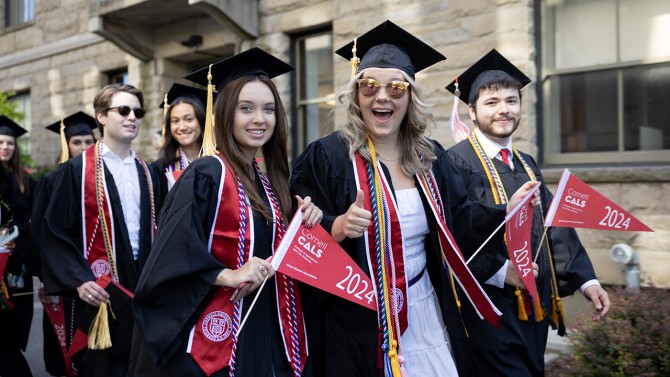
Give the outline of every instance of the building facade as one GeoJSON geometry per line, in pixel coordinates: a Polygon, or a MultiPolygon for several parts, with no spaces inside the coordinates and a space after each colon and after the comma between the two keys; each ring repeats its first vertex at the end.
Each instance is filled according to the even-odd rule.
{"type": "MultiPolygon", "coordinates": [[[[311,141],[336,129],[344,114],[336,98],[350,77],[349,63],[333,54],[334,50],[386,19],[392,20],[447,56],[447,60],[418,73],[417,80],[429,102],[434,105],[435,125],[430,135],[446,146],[451,145],[449,118],[454,97],[443,88],[458,74],[494,47],[534,80],[523,92],[523,118],[514,140],[517,147],[537,157],[549,186],[555,185],[565,167],[654,229],[654,233],[578,230],[603,283],[624,284],[623,266],[611,261],[610,250],[615,243],[627,243],[639,252],[642,283],[670,288],[670,277],[664,272],[670,264],[670,121],[670,20],[670,3],[665,0],[352,0],[4,0],[0,5],[0,91],[17,93],[13,99],[27,115],[23,125],[32,131],[23,143],[36,166],[51,166],[58,155],[58,138],[43,127],[79,109],[91,114],[93,97],[104,84],[123,81],[143,89],[148,112],[135,147],[144,158],[153,159],[156,152],[151,146],[151,135],[161,127],[162,111],[158,107],[167,89],[189,72],[256,45],[295,65],[296,72],[276,80],[291,120],[291,156],[295,156],[311,141]]],[[[465,106],[461,106],[461,119],[469,119],[465,106]]]]}

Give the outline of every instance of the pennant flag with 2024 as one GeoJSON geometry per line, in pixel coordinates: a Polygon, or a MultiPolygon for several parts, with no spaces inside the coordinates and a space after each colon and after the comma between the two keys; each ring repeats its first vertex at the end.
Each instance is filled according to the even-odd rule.
{"type": "Polygon", "coordinates": [[[540,183],[533,188],[511,212],[505,218],[506,223],[505,228],[505,238],[510,260],[514,266],[534,302],[539,303],[539,299],[534,276],[532,264],[531,239],[531,230],[533,210],[530,200],[540,187],[540,183]]]}
{"type": "Polygon", "coordinates": [[[654,231],[629,213],[585,183],[570,173],[568,169],[564,169],[555,194],[545,219],[545,226],[581,228],[627,231],[654,231]]]}
{"type": "Polygon", "coordinates": [[[312,228],[306,228],[303,223],[303,211],[297,211],[288,228],[271,262],[273,269],[302,282],[361,305],[372,310],[377,310],[375,292],[371,280],[353,260],[328,233],[325,229],[316,223],[312,228]]]}

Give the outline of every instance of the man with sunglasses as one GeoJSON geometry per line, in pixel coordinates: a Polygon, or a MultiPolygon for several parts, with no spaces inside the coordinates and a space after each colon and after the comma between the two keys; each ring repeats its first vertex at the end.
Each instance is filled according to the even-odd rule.
{"type": "Polygon", "coordinates": [[[68,366],[87,376],[127,376],[131,342],[134,323],[128,295],[117,295],[99,285],[97,279],[106,277],[131,292],[135,289],[142,268],[148,256],[155,231],[155,213],[154,194],[158,180],[152,177],[145,161],[138,158],[130,144],[138,135],[144,114],[142,92],[133,86],[114,84],[103,88],[94,99],[95,119],[103,135],[102,139],[78,156],[61,165],[53,190],[53,195],[44,218],[42,240],[44,246],[42,254],[45,294],[57,294],[69,298],[70,305],[66,305],[66,340],[71,351],[79,345],[77,331],[87,332],[95,314],[102,303],[109,304],[109,329],[112,347],[101,350],[92,350],[84,347],[68,362],[68,366]]]}
{"type": "MultiPolygon", "coordinates": [[[[570,295],[579,289],[594,306],[593,320],[601,320],[607,313],[610,307],[608,296],[596,279],[592,264],[574,229],[568,228],[550,228],[546,238],[542,238],[544,230],[542,222],[552,198],[551,192],[544,186],[539,189],[542,204],[534,208],[531,238],[531,252],[537,263],[536,281],[540,304],[532,302],[518,273],[510,260],[505,242],[492,242],[470,263],[470,268],[479,278],[488,295],[502,312],[501,325],[498,329],[479,319],[471,306],[464,302],[462,312],[474,349],[480,374],[487,376],[508,376],[519,377],[544,376],[544,357],[549,325],[556,327],[561,336],[565,331],[559,297],[570,295]]],[[[454,164],[461,172],[471,200],[498,204],[505,203],[506,197],[529,179],[542,181],[541,172],[531,156],[517,150],[512,143],[512,135],[519,125],[521,117],[521,89],[530,82],[529,78],[494,49],[469,68],[446,88],[452,92],[460,91],[459,98],[469,105],[469,114],[476,127],[467,138],[447,151],[454,164]]],[[[479,247],[480,243],[462,243],[461,249],[466,255],[479,247]]]]}

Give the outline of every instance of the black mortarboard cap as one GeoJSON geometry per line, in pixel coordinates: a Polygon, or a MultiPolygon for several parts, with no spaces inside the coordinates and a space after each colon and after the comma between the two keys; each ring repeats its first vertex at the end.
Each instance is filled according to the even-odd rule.
{"type": "Polygon", "coordinates": [[[495,49],[492,50],[471,66],[456,79],[449,84],[446,89],[455,94],[457,81],[460,92],[459,98],[464,102],[469,104],[474,98],[479,89],[497,81],[515,79],[520,82],[522,88],[532,81],[529,78],[495,49]]]}
{"type": "Polygon", "coordinates": [[[444,55],[392,22],[387,20],[336,51],[337,54],[350,61],[353,56],[352,49],[356,43],[356,54],[361,60],[357,72],[369,67],[382,68],[396,68],[406,72],[413,80],[416,73],[438,62],[447,59],[444,55]]]}
{"type": "Polygon", "coordinates": [[[17,138],[23,135],[28,132],[28,131],[23,128],[6,116],[2,115],[0,118],[0,135],[13,136],[11,137],[17,138]]]}
{"type": "MultiPolygon", "coordinates": [[[[203,106],[205,105],[207,97],[207,90],[198,88],[177,83],[174,83],[171,87],[167,93],[167,102],[168,106],[172,104],[175,100],[181,97],[189,97],[198,99],[203,106]]],[[[165,101],[162,101],[159,107],[164,109],[165,105],[165,101]]]]}
{"type": "Polygon", "coordinates": [[[238,78],[247,75],[263,75],[272,78],[294,70],[295,68],[261,49],[255,47],[201,69],[186,76],[183,78],[207,87],[206,114],[205,125],[201,150],[201,155],[208,156],[216,153],[216,145],[213,124],[213,102],[214,89],[218,90],[222,90],[225,85],[238,78]],[[211,83],[208,78],[211,71],[211,83]]]}
{"type": "MultiPolygon", "coordinates": [[[[212,81],[216,86],[216,90],[220,90],[228,83],[239,77],[247,75],[265,75],[272,78],[294,70],[292,66],[259,48],[255,47],[215,63],[211,67],[212,81]]],[[[208,83],[207,77],[209,70],[209,66],[208,66],[189,74],[183,78],[207,87],[208,83]]]]}
{"type": "MultiPolygon", "coordinates": [[[[93,135],[93,129],[97,128],[97,124],[95,118],[81,111],[73,114],[62,119],[62,122],[65,126],[65,137],[69,140],[72,136],[93,135]]],[[[45,128],[60,135],[61,121],[58,121],[48,126],[45,128]]]]}
{"type": "MultiPolygon", "coordinates": [[[[132,305],[133,293],[128,290],[117,283],[111,282],[109,278],[105,276],[100,278],[95,282],[106,290],[110,297],[108,305],[107,304],[109,333],[111,337],[112,346],[107,351],[119,357],[127,353],[131,345],[131,336],[133,329],[133,320],[132,305]],[[110,315],[113,311],[114,315],[110,315]]],[[[79,349],[85,348],[91,325],[98,314],[99,308],[91,306],[86,306],[86,309],[82,311],[75,320],[76,331],[71,345],[73,354],[79,349]]]]}

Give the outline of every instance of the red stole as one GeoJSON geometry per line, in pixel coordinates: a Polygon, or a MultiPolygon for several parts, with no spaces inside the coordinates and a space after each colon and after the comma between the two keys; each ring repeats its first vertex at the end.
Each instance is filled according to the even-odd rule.
{"type": "Polygon", "coordinates": [[[87,261],[96,279],[102,276],[108,276],[118,283],[118,275],[116,271],[116,252],[113,219],[112,206],[108,199],[108,191],[101,154],[101,144],[99,140],[93,147],[85,150],[82,157],[82,224],[84,235],[84,257],[87,261]]]}
{"type": "Polygon", "coordinates": [[[378,213],[372,203],[375,195],[371,188],[368,178],[368,165],[359,154],[355,153],[354,169],[356,173],[357,188],[364,192],[364,208],[373,212],[373,224],[369,227],[365,236],[368,261],[370,275],[375,286],[378,302],[378,312],[380,325],[384,322],[383,317],[390,303],[391,316],[393,320],[382,331],[393,331],[393,338],[399,341],[402,334],[408,327],[407,310],[407,282],[404,265],[403,240],[396,208],[395,198],[390,191],[390,187],[380,167],[377,167],[382,185],[376,189],[381,190],[386,214],[378,213]],[[378,235],[382,227],[386,230],[387,245],[377,245],[378,235]],[[386,260],[384,270],[381,265],[382,259],[386,260]],[[383,270],[386,278],[382,279],[382,270],[383,270]]]}
{"type": "MultiPolygon", "coordinates": [[[[209,239],[209,251],[216,259],[229,268],[238,269],[253,255],[253,214],[244,193],[244,189],[234,171],[227,166],[220,152],[215,157],[222,167],[218,206],[209,239]]],[[[242,317],[242,299],[234,304],[229,301],[234,289],[218,287],[217,291],[201,315],[191,333],[187,350],[208,377],[229,365],[231,377],[235,374],[235,363],[237,347],[237,330],[242,317]]],[[[307,355],[306,340],[301,307],[297,291],[292,296],[281,293],[294,285],[293,280],[278,272],[275,276],[277,283],[277,307],[279,311],[280,326],[288,359],[293,367],[295,376],[299,376],[304,367],[307,355]]],[[[278,207],[273,199],[274,195],[264,183],[275,218],[273,236],[273,251],[278,245],[284,230],[281,217],[276,217],[278,207]]]]}

